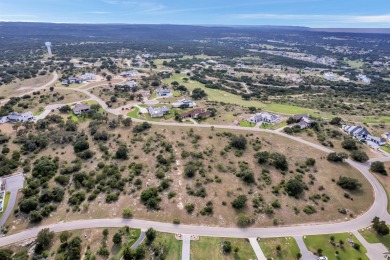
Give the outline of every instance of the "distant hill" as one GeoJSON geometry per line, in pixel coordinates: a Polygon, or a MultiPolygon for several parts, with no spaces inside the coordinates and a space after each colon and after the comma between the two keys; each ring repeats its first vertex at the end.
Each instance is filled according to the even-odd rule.
{"type": "Polygon", "coordinates": [[[315,32],[328,32],[347,33],[365,33],[384,34],[390,34],[390,28],[311,28],[308,30],[315,32]]]}

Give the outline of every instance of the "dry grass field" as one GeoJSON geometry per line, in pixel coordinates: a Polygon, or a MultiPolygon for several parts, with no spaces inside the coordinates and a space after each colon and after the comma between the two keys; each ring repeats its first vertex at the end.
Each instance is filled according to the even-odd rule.
{"type": "MultiPolygon", "coordinates": [[[[233,131],[237,135],[243,134],[249,142],[241,156],[236,157],[234,149],[226,152],[222,152],[229,142],[229,138],[223,136],[223,130],[204,129],[184,127],[171,127],[153,126],[151,130],[135,136],[129,128],[119,128],[109,131],[111,138],[105,145],[109,148],[111,156],[116,151],[120,143],[126,143],[130,150],[128,160],[104,159],[97,144],[89,137],[90,149],[95,152],[94,158],[83,162],[81,172],[96,171],[98,162],[111,163],[118,165],[124,178],[129,176],[129,164],[134,162],[143,164],[142,174],[136,178],[143,182],[139,190],[129,181],[117,202],[105,203],[106,194],[101,193],[91,202],[85,201],[79,211],[74,212],[68,204],[69,192],[75,189],[74,185],[67,186],[65,197],[58,207],[42,224],[47,224],[79,219],[98,218],[120,218],[124,208],[132,208],[135,218],[169,222],[176,218],[185,224],[191,224],[232,227],[236,226],[238,213],[242,212],[255,218],[253,226],[260,227],[270,226],[276,223],[282,225],[335,221],[343,221],[351,216],[338,213],[338,208],[346,208],[353,216],[357,216],[369,208],[373,200],[373,194],[370,186],[363,176],[349,165],[329,163],[325,158],[326,154],[299,143],[273,134],[253,133],[243,131],[233,131]],[[160,210],[147,209],[140,201],[140,192],[146,188],[159,186],[161,181],[155,176],[158,171],[156,160],[157,154],[168,155],[163,149],[165,144],[172,144],[172,153],[176,160],[164,174],[171,182],[169,188],[161,192],[160,210]],[[256,145],[260,147],[260,151],[278,152],[287,156],[289,171],[284,173],[267,164],[259,165],[254,157],[256,145]],[[359,192],[350,192],[353,201],[344,197],[344,192],[332,179],[337,181],[340,175],[357,178],[363,185],[359,192]],[[284,182],[299,175],[308,188],[298,199],[288,196],[282,187],[284,182]],[[252,200],[262,195],[263,201],[261,207],[269,206],[278,199],[280,208],[273,208],[273,215],[254,211],[252,200]],[[240,172],[240,165],[253,172],[256,184],[246,185],[236,174],[240,172]],[[185,165],[191,161],[200,161],[199,171],[193,178],[188,178],[183,175],[185,165]],[[236,211],[230,204],[238,195],[246,195],[248,199],[246,207],[236,211]],[[208,201],[213,201],[213,214],[204,216],[200,213],[208,201]],[[205,198],[189,195],[189,190],[198,190],[202,188],[207,192],[205,198]],[[317,213],[309,215],[302,211],[308,205],[313,205],[317,213]],[[304,167],[307,158],[313,158],[317,161],[314,167],[304,167]],[[190,215],[183,207],[192,202],[196,208],[190,215]],[[204,158],[199,159],[188,157],[183,159],[183,152],[189,152],[204,158]],[[329,197],[328,203],[320,199],[325,195],[329,197]],[[175,196],[168,199],[168,193],[175,191],[175,196]]],[[[53,144],[38,154],[30,154],[29,159],[33,161],[43,155],[60,157],[60,165],[68,164],[76,158],[71,145],[62,145],[53,144]]],[[[31,225],[24,215],[10,217],[7,223],[11,233],[24,229],[31,225]]],[[[88,120],[79,126],[79,130],[86,129],[88,120]]],[[[53,179],[49,185],[54,185],[53,179]]]]}
{"type": "Polygon", "coordinates": [[[46,75],[44,76],[38,76],[38,77],[25,80],[22,81],[18,80],[10,84],[0,86],[1,92],[0,96],[7,98],[14,96],[20,95],[34,90],[35,88],[40,87],[49,82],[53,77],[52,75],[46,75]]]}

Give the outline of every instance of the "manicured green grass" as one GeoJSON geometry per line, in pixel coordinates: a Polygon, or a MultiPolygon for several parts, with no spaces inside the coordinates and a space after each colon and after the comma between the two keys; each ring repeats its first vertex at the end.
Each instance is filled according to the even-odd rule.
{"type": "Polygon", "coordinates": [[[363,245],[361,245],[358,241],[354,235],[350,235],[347,233],[337,233],[339,234],[318,235],[310,236],[306,236],[305,243],[308,249],[313,252],[317,252],[318,249],[322,249],[322,255],[327,256],[329,260],[344,259],[358,259],[360,258],[364,260],[369,258],[366,255],[366,250],[363,245]],[[335,242],[339,242],[341,239],[344,243],[343,248],[339,247],[335,247],[329,242],[331,236],[335,236],[335,242]],[[355,249],[347,243],[347,238],[351,239],[354,242],[360,244],[360,250],[359,251],[355,249]],[[336,257],[336,251],[340,252],[339,253],[338,257],[336,257]]]}
{"type": "Polygon", "coordinates": [[[0,214],[0,218],[2,217],[8,205],[9,200],[11,192],[10,194],[10,192],[6,192],[4,200],[4,206],[3,210],[0,214]]]}
{"type": "Polygon", "coordinates": [[[297,258],[297,254],[301,252],[300,251],[298,246],[294,238],[290,237],[284,237],[280,238],[269,238],[261,239],[259,243],[260,246],[263,252],[267,259],[271,259],[271,258],[275,260],[279,259],[282,260],[296,260],[297,258]],[[280,250],[276,249],[279,244],[280,246],[280,250]]]}
{"type": "Polygon", "coordinates": [[[350,67],[357,69],[355,68],[361,68],[364,64],[364,62],[357,60],[349,60],[348,58],[344,58],[344,61],[346,61],[350,67]]]}
{"type": "Polygon", "coordinates": [[[140,109],[137,107],[135,107],[133,111],[130,112],[126,115],[132,118],[139,118],[138,114],[140,109]]]}
{"type": "Polygon", "coordinates": [[[123,236],[122,237],[122,242],[121,247],[119,251],[114,257],[114,259],[120,260],[123,255],[123,250],[128,246],[130,247],[136,242],[140,235],[141,231],[140,229],[133,229],[131,228],[128,233],[123,236]]]}
{"type": "Polygon", "coordinates": [[[390,146],[388,145],[384,145],[386,146],[381,146],[380,148],[385,151],[389,153],[390,153],[390,146]]]}
{"type": "Polygon", "coordinates": [[[81,103],[84,103],[82,104],[90,105],[94,105],[99,104],[97,101],[93,100],[89,100],[81,103]]]}
{"type": "Polygon", "coordinates": [[[39,107],[38,111],[34,112],[34,116],[37,116],[44,112],[46,110],[42,107],[39,107]]]}
{"type": "Polygon", "coordinates": [[[363,118],[363,122],[366,123],[378,124],[382,123],[389,124],[390,122],[390,117],[386,117],[384,116],[382,117],[367,117],[363,118]]]}
{"type": "Polygon", "coordinates": [[[240,124],[241,127],[255,127],[255,124],[253,124],[249,122],[244,120],[245,121],[241,121],[240,124]]]}
{"type": "Polygon", "coordinates": [[[315,111],[311,109],[300,107],[273,103],[275,104],[268,104],[264,109],[268,111],[284,114],[308,114],[319,115],[313,112],[315,112],[315,111]]]}
{"type": "Polygon", "coordinates": [[[381,243],[388,248],[390,248],[390,235],[382,236],[378,235],[375,230],[371,227],[364,230],[359,230],[359,232],[364,238],[368,243],[381,243]]]}
{"type": "Polygon", "coordinates": [[[233,238],[227,238],[205,237],[200,237],[200,241],[191,241],[191,259],[196,260],[207,260],[211,259],[215,260],[220,259],[256,259],[256,256],[248,240],[243,239],[233,238]],[[231,241],[232,251],[228,254],[223,254],[221,251],[221,241],[231,241]],[[233,250],[238,247],[238,251],[236,254],[233,250]]]}
{"type": "Polygon", "coordinates": [[[162,233],[158,233],[157,237],[154,243],[159,243],[160,241],[164,243],[166,246],[168,250],[167,254],[165,259],[180,260],[181,258],[182,245],[182,241],[176,240],[175,236],[174,234],[162,233]]]}

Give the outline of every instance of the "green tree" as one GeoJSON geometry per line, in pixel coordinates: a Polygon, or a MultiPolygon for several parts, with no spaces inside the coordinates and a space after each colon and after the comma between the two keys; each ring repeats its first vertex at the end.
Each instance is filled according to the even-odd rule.
{"type": "Polygon", "coordinates": [[[157,235],[157,233],[153,228],[149,228],[145,233],[147,240],[148,244],[151,244],[155,239],[157,235]]]}
{"type": "Polygon", "coordinates": [[[286,183],[285,188],[285,189],[288,195],[295,197],[299,196],[304,190],[305,187],[303,183],[300,181],[296,179],[291,179],[286,183]]]}
{"type": "Polygon", "coordinates": [[[363,151],[357,150],[355,152],[354,150],[351,154],[352,159],[354,159],[356,161],[361,162],[363,163],[368,161],[369,159],[368,155],[363,151]]]}
{"type": "Polygon", "coordinates": [[[115,233],[113,237],[113,243],[118,245],[119,244],[122,242],[122,235],[119,233],[115,233]]]}
{"type": "Polygon", "coordinates": [[[370,169],[372,172],[381,173],[379,174],[387,175],[387,171],[386,171],[384,163],[379,161],[376,161],[371,164],[370,169]]]}
{"type": "Polygon", "coordinates": [[[230,145],[235,148],[241,150],[245,150],[247,144],[247,140],[246,139],[243,135],[238,135],[240,136],[233,135],[231,138],[230,145]]]}
{"type": "Polygon", "coordinates": [[[356,190],[358,189],[363,185],[356,179],[344,176],[340,176],[338,181],[337,184],[344,189],[351,190],[356,190]]]}
{"type": "Polygon", "coordinates": [[[52,242],[55,234],[47,228],[43,229],[39,232],[35,241],[36,243],[35,252],[39,254],[44,250],[47,249],[52,242]]]}
{"type": "Polygon", "coordinates": [[[231,203],[233,208],[237,209],[241,209],[245,207],[246,206],[247,198],[245,195],[240,195],[231,203]]]}
{"type": "Polygon", "coordinates": [[[121,144],[116,152],[115,157],[117,159],[127,160],[129,158],[128,155],[129,150],[128,149],[126,145],[122,144],[122,146],[121,144]]]}
{"type": "Polygon", "coordinates": [[[131,218],[133,215],[132,210],[129,208],[124,208],[122,214],[123,218],[131,218]]]}

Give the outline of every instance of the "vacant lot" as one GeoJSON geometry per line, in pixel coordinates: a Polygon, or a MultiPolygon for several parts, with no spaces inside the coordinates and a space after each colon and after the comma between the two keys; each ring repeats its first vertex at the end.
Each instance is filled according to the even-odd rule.
{"type": "Polygon", "coordinates": [[[326,235],[306,236],[305,243],[308,249],[316,254],[320,248],[322,251],[322,255],[327,256],[329,260],[344,259],[369,259],[366,255],[366,250],[358,241],[354,235],[350,235],[347,233],[340,233],[332,235],[326,235]],[[360,244],[360,250],[355,249],[349,242],[348,244],[348,238],[355,243],[360,244]],[[334,241],[338,246],[331,245],[331,236],[334,236],[334,241]]]}
{"type": "Polygon", "coordinates": [[[38,77],[25,80],[21,81],[20,80],[16,80],[16,82],[6,85],[0,86],[0,96],[7,98],[12,97],[10,96],[15,96],[32,91],[36,88],[40,87],[49,82],[53,77],[52,75],[46,75],[44,76],[38,76],[38,77]]]}
{"type": "Polygon", "coordinates": [[[237,260],[242,259],[255,259],[256,256],[248,240],[244,239],[226,238],[204,237],[200,237],[199,241],[191,241],[191,259],[200,260],[216,259],[220,260],[225,259],[233,259],[237,260]],[[222,244],[225,242],[230,242],[231,246],[231,252],[223,252],[222,244]],[[237,247],[238,251],[234,252],[237,247]]]}

